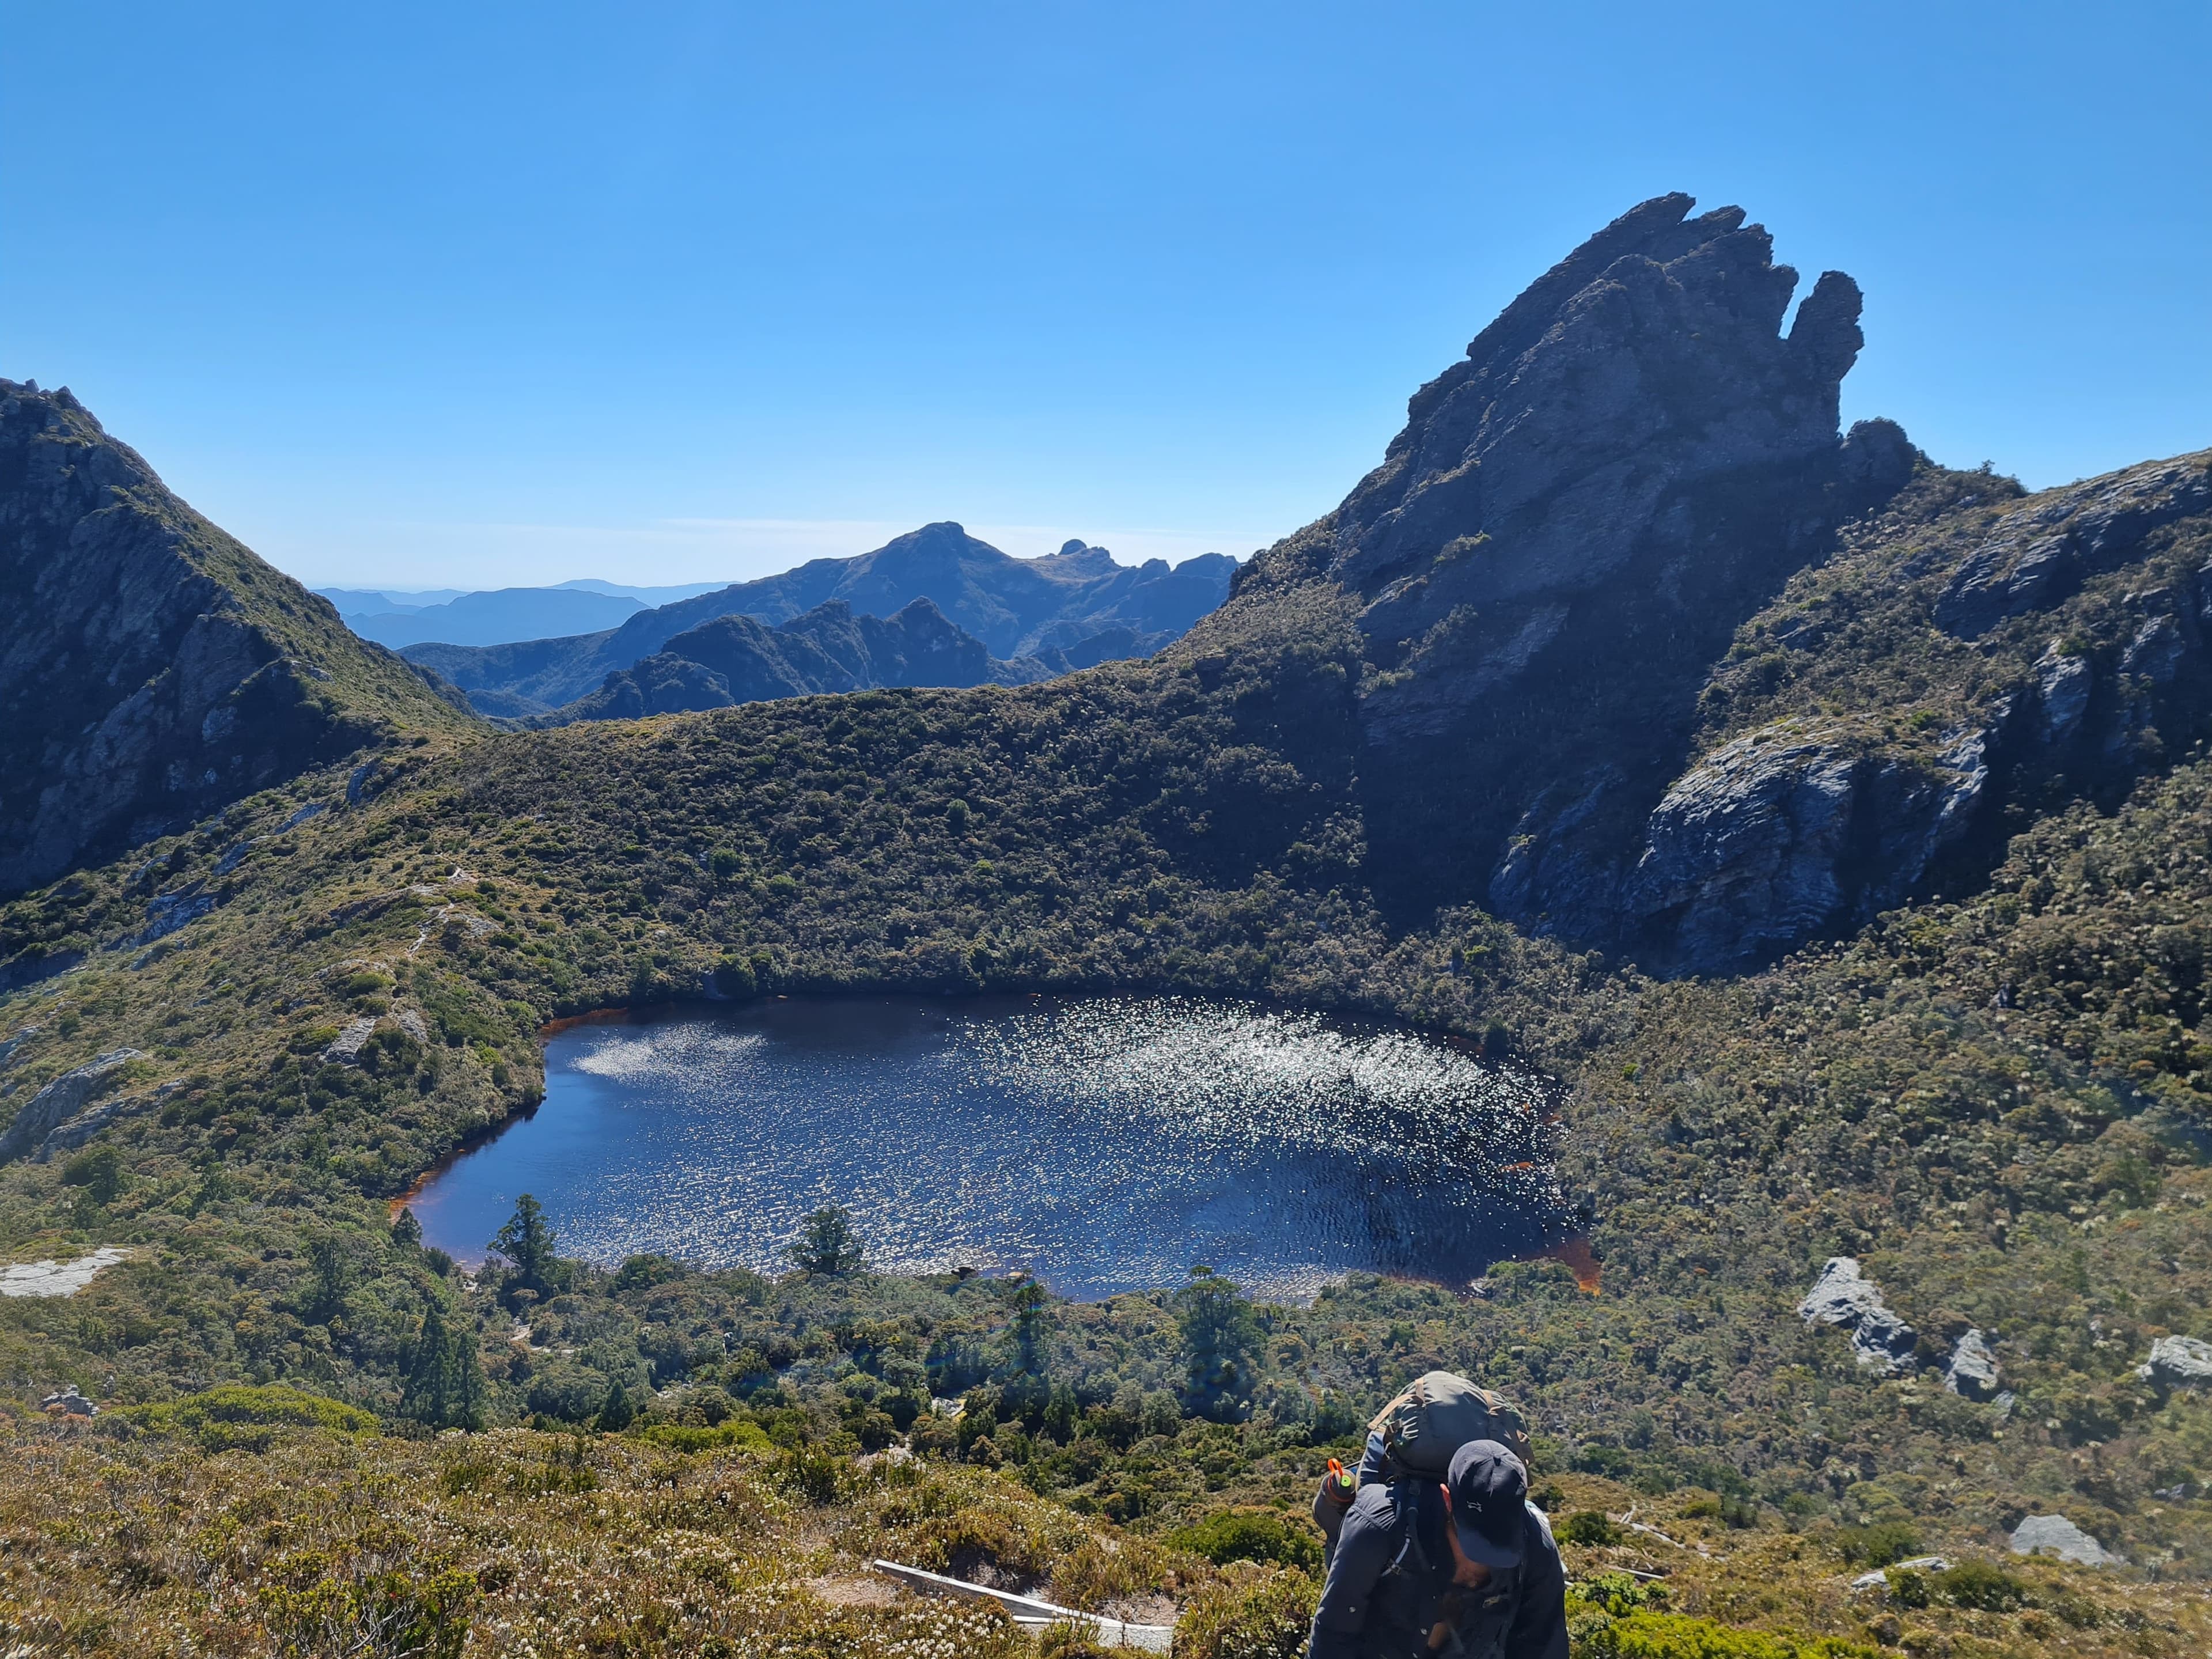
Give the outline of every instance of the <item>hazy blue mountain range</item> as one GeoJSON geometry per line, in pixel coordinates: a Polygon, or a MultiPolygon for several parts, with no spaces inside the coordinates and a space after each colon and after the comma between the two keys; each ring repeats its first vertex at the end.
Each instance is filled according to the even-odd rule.
{"type": "Polygon", "coordinates": [[[525,587],[465,593],[445,603],[415,609],[364,611],[351,611],[335,591],[324,594],[339,605],[342,617],[356,634],[395,649],[433,641],[465,645],[493,645],[513,641],[610,629],[646,607],[638,599],[570,589],[525,587]]]}
{"type": "Polygon", "coordinates": [[[860,617],[892,617],[918,599],[928,599],[948,622],[975,639],[988,657],[1006,661],[1033,657],[1050,672],[1151,653],[1177,637],[1225,599],[1237,562],[1226,555],[1207,553],[1173,567],[1158,558],[1136,568],[1117,564],[1106,550],[1073,540],[1042,559],[1017,559],[947,522],[926,526],[856,558],[813,560],[791,571],[642,611],[598,632],[476,646],[447,641],[409,646],[404,653],[459,685],[479,713],[507,718],[546,714],[599,690],[608,677],[665,649],[676,636],[720,616],[745,615],[773,628],[835,599],[860,617]]]}
{"type": "Polygon", "coordinates": [[[664,586],[623,586],[587,577],[555,585],[471,592],[447,589],[411,592],[328,587],[314,590],[337,605],[343,619],[358,635],[393,648],[428,641],[470,645],[492,645],[611,628],[641,610],[716,591],[725,585],[714,582],[664,586]]]}

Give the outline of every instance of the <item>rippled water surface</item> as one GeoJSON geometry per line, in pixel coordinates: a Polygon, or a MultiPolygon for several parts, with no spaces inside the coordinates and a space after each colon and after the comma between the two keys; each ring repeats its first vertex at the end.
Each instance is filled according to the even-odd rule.
{"type": "Polygon", "coordinates": [[[1306,1295],[1332,1274],[1364,1268],[1454,1279],[1556,1234],[1557,1197],[1538,1147],[1546,1100],[1539,1080],[1423,1037],[1188,999],[790,1000],[569,1030],[548,1045],[546,1101],[533,1115],[440,1172],[414,1202],[429,1242],[472,1262],[526,1190],[546,1206],[565,1252],[607,1263],[651,1250],[705,1264],[779,1270],[804,1214],[828,1202],[848,1207],[873,1265],[902,1272],[1021,1268],[1079,1297],[1180,1282],[1201,1261],[1273,1295],[1306,1295]]]}

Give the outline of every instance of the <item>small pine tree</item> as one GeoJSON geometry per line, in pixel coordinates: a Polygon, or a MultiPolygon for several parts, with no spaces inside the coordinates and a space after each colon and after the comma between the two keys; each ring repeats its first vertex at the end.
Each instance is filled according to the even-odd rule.
{"type": "Polygon", "coordinates": [[[445,1426],[477,1432],[488,1425],[490,1408],[490,1389],[479,1356],[474,1331],[465,1323],[452,1329],[449,1339],[448,1401],[445,1426]]]}
{"type": "Polygon", "coordinates": [[[535,1197],[526,1193],[519,1199],[516,1210],[487,1248],[511,1264],[510,1288],[527,1289],[542,1299],[559,1290],[566,1279],[557,1255],[556,1235],[535,1197]]]}
{"type": "Polygon", "coordinates": [[[415,1217],[410,1208],[403,1207],[391,1224],[391,1239],[395,1247],[403,1249],[418,1249],[422,1243],[422,1231],[419,1220],[415,1217]]]}
{"type": "Polygon", "coordinates": [[[313,1275],[303,1314],[309,1323],[325,1324],[343,1312],[346,1296],[356,1278],[353,1242],[333,1232],[313,1237],[307,1247],[313,1275]]]}
{"type": "Polygon", "coordinates": [[[635,1420],[638,1413],[622,1381],[618,1377],[611,1384],[605,1400],[598,1415],[596,1425],[601,1432],[619,1432],[635,1420]]]}
{"type": "Polygon", "coordinates": [[[1016,1369],[1025,1375],[1042,1376],[1044,1370],[1043,1340],[1045,1336],[1047,1296],[1042,1287],[1032,1280],[1022,1285],[1006,1298],[1012,1310],[1016,1369]]]}
{"type": "Polygon", "coordinates": [[[800,1238],[789,1250],[789,1258],[800,1271],[810,1274],[836,1275],[855,1271],[864,1265],[864,1258],[848,1212],[836,1206],[826,1206],[811,1213],[803,1223],[800,1238]]]}
{"type": "Polygon", "coordinates": [[[450,1333],[437,1304],[433,1302],[425,1313],[402,1395],[401,1415],[434,1428],[446,1427],[450,1411],[453,1347],[450,1333]]]}

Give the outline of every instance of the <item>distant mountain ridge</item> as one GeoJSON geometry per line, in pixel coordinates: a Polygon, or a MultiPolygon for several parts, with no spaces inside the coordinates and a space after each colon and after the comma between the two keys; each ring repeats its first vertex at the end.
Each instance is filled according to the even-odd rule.
{"type": "Polygon", "coordinates": [[[979,639],[952,623],[928,598],[919,598],[886,618],[856,614],[847,601],[836,599],[771,629],[742,612],[715,617],[674,637],[662,651],[608,675],[599,691],[526,723],[537,726],[702,710],[769,699],[874,689],[1030,684],[1076,666],[1055,651],[1048,662],[1032,656],[1007,660],[992,657],[979,639]]]}
{"type": "Polygon", "coordinates": [[[550,585],[471,591],[447,588],[419,591],[324,587],[313,590],[335,605],[343,620],[359,635],[394,649],[427,641],[471,645],[509,643],[611,629],[637,611],[717,591],[727,584],[715,581],[658,586],[622,585],[595,578],[579,578],[550,585]]]}
{"type": "Polygon", "coordinates": [[[393,649],[430,641],[459,645],[487,645],[611,629],[647,606],[638,598],[567,587],[514,587],[464,593],[442,602],[422,606],[391,606],[386,595],[326,589],[323,595],[338,605],[343,619],[357,635],[393,649]],[[377,608],[352,608],[368,602],[377,608]]]}
{"type": "Polygon", "coordinates": [[[1027,656],[1082,667],[1117,657],[1147,655],[1181,635],[1226,599],[1237,561],[1224,554],[1204,554],[1174,567],[1158,558],[1134,568],[1116,563],[1106,550],[1070,540],[1057,553],[1034,559],[1016,559],[948,521],[924,526],[866,555],[814,560],[787,572],[643,611],[602,632],[475,647],[441,642],[409,646],[403,654],[453,681],[483,714],[509,717],[543,715],[593,693],[611,673],[633,667],[688,630],[721,616],[746,615],[772,628],[836,600],[860,616],[887,618],[927,598],[947,621],[977,639],[989,656],[1006,661],[1027,656]]]}

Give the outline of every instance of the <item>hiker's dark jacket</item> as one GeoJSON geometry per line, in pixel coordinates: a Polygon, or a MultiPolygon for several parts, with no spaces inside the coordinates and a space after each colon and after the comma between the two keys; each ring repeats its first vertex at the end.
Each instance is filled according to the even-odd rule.
{"type": "Polygon", "coordinates": [[[1568,1659],[1564,1569],[1542,1513],[1525,1504],[1522,1559],[1516,1568],[1494,1573],[1480,1589],[1470,1589],[1452,1583],[1455,1559],[1446,1534],[1448,1511],[1438,1482],[1426,1480],[1363,1485],[1344,1518],[1310,1636],[1308,1659],[1568,1659]],[[1451,1627],[1439,1647],[1430,1646],[1431,1632],[1440,1622],[1451,1627]]]}

